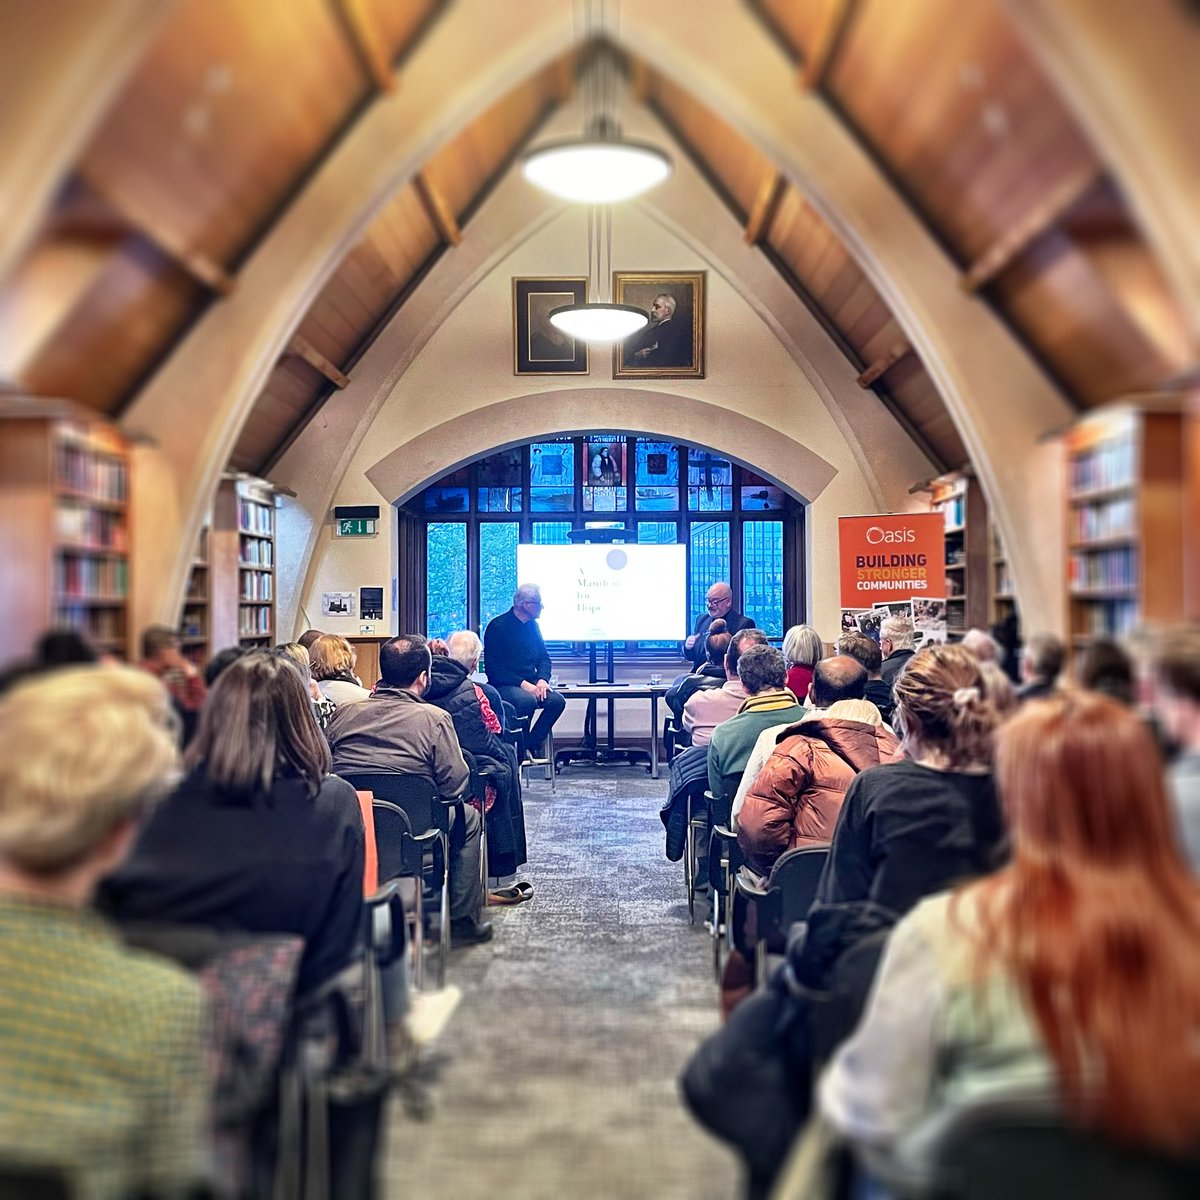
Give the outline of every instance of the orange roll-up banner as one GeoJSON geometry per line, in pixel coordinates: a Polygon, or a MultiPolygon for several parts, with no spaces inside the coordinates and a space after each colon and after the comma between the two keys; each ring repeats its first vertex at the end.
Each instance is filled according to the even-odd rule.
{"type": "Polygon", "coordinates": [[[879,602],[900,601],[924,597],[945,598],[945,522],[942,512],[931,513],[841,517],[839,521],[841,604],[843,608],[867,608],[879,602]]]}

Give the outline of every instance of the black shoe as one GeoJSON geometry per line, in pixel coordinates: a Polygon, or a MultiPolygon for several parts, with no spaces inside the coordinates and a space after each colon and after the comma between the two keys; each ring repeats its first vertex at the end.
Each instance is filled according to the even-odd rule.
{"type": "Polygon", "coordinates": [[[451,921],[451,948],[458,948],[487,942],[493,939],[493,926],[491,922],[481,921],[475,917],[470,917],[451,921]]]}

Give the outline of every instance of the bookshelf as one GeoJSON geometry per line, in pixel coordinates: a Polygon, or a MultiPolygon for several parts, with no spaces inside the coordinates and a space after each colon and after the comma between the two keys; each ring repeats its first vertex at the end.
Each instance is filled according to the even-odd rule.
{"type": "Polygon", "coordinates": [[[30,415],[34,406],[22,401],[0,413],[0,490],[5,551],[0,562],[0,583],[6,598],[6,618],[0,629],[0,661],[24,656],[40,633],[49,628],[73,628],[86,635],[99,649],[127,658],[129,651],[130,538],[129,509],[130,460],[127,443],[112,427],[82,415],[30,415]]]}
{"type": "Polygon", "coordinates": [[[214,511],[214,523],[210,535],[212,583],[212,649],[234,644],[265,648],[275,643],[275,490],[263,481],[239,478],[225,480],[220,487],[214,511]]]}
{"type": "Polygon", "coordinates": [[[1012,576],[1005,547],[998,529],[993,523],[991,537],[991,562],[990,569],[991,591],[991,621],[993,625],[1002,623],[1012,616],[1019,616],[1012,576]]]}
{"type": "Polygon", "coordinates": [[[989,623],[990,589],[989,583],[992,555],[990,529],[982,490],[974,476],[959,474],[934,482],[931,487],[931,507],[943,514],[945,525],[945,541],[947,632],[949,640],[956,640],[971,627],[987,628],[989,623]]]}
{"type": "Polygon", "coordinates": [[[1129,402],[1117,409],[1089,416],[1067,433],[1067,578],[1070,636],[1076,649],[1097,637],[1121,637],[1145,622],[1158,623],[1181,619],[1184,614],[1184,433],[1182,412],[1129,402]]]}
{"type": "Polygon", "coordinates": [[[182,608],[179,630],[182,649],[185,657],[201,668],[211,655],[210,631],[211,627],[210,599],[211,581],[208,551],[209,529],[207,525],[201,530],[190,570],[188,586],[182,608]]]}

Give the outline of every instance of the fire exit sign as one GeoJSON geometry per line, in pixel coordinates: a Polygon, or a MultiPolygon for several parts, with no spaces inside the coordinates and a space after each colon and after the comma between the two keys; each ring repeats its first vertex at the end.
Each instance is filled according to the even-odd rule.
{"type": "Polygon", "coordinates": [[[376,532],[376,520],[369,518],[353,518],[349,519],[338,519],[336,523],[336,537],[361,537],[374,536],[376,532]]]}

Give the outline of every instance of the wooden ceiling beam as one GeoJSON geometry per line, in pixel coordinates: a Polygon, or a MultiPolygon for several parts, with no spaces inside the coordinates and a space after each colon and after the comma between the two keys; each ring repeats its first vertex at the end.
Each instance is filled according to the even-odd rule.
{"type": "Polygon", "coordinates": [[[1005,270],[1017,256],[1054,225],[1101,181],[1103,173],[1099,164],[1093,163],[1073,173],[1054,188],[1029,213],[1024,219],[1013,226],[992,244],[961,276],[960,285],[965,292],[975,293],[1005,270]]]}
{"type": "Polygon", "coordinates": [[[337,0],[336,5],[353,49],[361,59],[373,84],[381,92],[390,93],[395,90],[396,82],[387,48],[371,14],[361,0],[337,0]]]}
{"type": "Polygon", "coordinates": [[[338,389],[342,390],[350,384],[349,377],[302,335],[298,333],[292,336],[284,355],[299,358],[323,376],[338,389]]]}
{"type": "Polygon", "coordinates": [[[462,234],[456,218],[440,191],[434,186],[424,173],[420,171],[415,178],[415,184],[422,203],[439,234],[446,243],[453,246],[460,245],[462,238],[462,234]]]}
{"type": "Polygon", "coordinates": [[[832,61],[852,8],[851,0],[823,0],[820,18],[800,72],[800,85],[807,90],[815,90],[821,87],[832,61]]]}
{"type": "Polygon", "coordinates": [[[760,241],[773,220],[784,191],[784,179],[778,171],[773,171],[765,178],[756,195],[747,219],[743,235],[746,244],[755,245],[760,241]]]}
{"type": "Polygon", "coordinates": [[[904,358],[913,352],[913,346],[905,339],[891,348],[883,355],[868,364],[861,374],[857,375],[857,383],[861,388],[866,389],[870,387],[876,382],[889,370],[904,358]]]}

